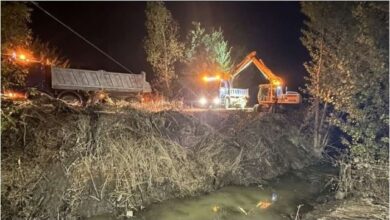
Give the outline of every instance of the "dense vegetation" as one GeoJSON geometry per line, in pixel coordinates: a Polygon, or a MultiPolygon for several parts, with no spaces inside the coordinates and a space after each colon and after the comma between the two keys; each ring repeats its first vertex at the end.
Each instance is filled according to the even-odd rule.
{"type": "Polygon", "coordinates": [[[40,63],[47,65],[61,66],[65,67],[69,65],[69,61],[59,55],[58,49],[55,48],[48,43],[41,40],[36,36],[34,38],[32,32],[29,26],[32,8],[27,5],[28,4],[17,2],[2,2],[1,15],[1,51],[2,55],[1,64],[1,82],[2,90],[9,89],[10,87],[21,86],[25,84],[25,79],[28,73],[28,67],[33,63],[40,63]],[[18,56],[22,53],[27,58],[31,61],[26,61],[15,59],[14,55],[18,56]]]}
{"type": "Polygon", "coordinates": [[[309,74],[306,92],[311,95],[314,112],[314,127],[315,131],[314,144],[315,148],[322,149],[326,130],[322,128],[328,124],[338,127],[343,132],[342,143],[349,148],[343,159],[341,169],[340,190],[344,195],[350,192],[364,192],[369,195],[379,193],[385,200],[388,195],[387,182],[388,175],[389,127],[389,68],[388,63],[389,57],[388,2],[303,2],[302,11],[307,17],[303,31],[302,41],[313,59],[305,64],[307,70],[309,74]]]}
{"type": "Polygon", "coordinates": [[[15,2],[11,3],[6,3],[2,2],[1,17],[1,52],[2,56],[1,63],[1,79],[2,89],[10,88],[8,87],[12,86],[24,84],[24,80],[28,72],[26,66],[22,65],[16,63],[11,61],[12,50],[21,50],[29,47],[31,43],[31,31],[28,26],[28,24],[30,21],[30,15],[31,9],[24,4],[15,2]]]}

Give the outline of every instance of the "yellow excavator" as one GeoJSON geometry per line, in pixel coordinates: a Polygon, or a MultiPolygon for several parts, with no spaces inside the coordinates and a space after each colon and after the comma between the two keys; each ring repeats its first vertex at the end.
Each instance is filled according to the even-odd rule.
{"type": "Polygon", "coordinates": [[[284,92],[283,87],[285,86],[284,82],[281,78],[277,76],[265,65],[263,61],[256,56],[256,52],[254,51],[246,56],[230,73],[227,80],[229,80],[229,84],[233,87],[233,83],[237,76],[245,69],[251,64],[253,63],[257,68],[270,83],[268,84],[260,84],[257,99],[259,104],[255,105],[255,110],[259,111],[262,109],[269,109],[270,111],[274,110],[276,105],[295,105],[300,104],[302,100],[301,96],[298,92],[290,91],[286,91],[287,89],[286,87],[284,92]]]}

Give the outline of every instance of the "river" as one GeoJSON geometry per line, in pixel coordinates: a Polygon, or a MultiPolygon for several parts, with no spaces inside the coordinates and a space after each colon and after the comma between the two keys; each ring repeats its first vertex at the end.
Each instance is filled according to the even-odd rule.
{"type": "MultiPolygon", "coordinates": [[[[135,217],[129,219],[146,220],[250,220],[254,219],[269,220],[273,220],[294,219],[299,205],[303,205],[299,211],[305,212],[311,209],[309,202],[312,199],[319,193],[320,187],[324,182],[320,178],[325,169],[317,167],[301,172],[298,176],[296,171],[289,173],[273,180],[264,186],[260,185],[256,186],[228,186],[214,192],[191,198],[182,198],[174,199],[154,204],[141,212],[135,213],[135,217]],[[274,192],[277,196],[277,200],[272,203],[272,195],[274,192]],[[309,177],[312,173],[315,177],[309,177]]],[[[90,219],[92,220],[115,219],[109,216],[97,216],[90,219]]]]}

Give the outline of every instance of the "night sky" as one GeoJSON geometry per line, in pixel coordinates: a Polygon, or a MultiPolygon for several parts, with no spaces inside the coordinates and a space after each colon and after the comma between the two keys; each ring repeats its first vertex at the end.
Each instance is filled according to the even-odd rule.
{"type": "MultiPolygon", "coordinates": [[[[268,67],[287,81],[289,87],[293,89],[303,85],[303,78],[306,72],[302,64],[309,59],[307,52],[299,40],[305,16],[300,11],[299,2],[166,2],[167,7],[171,12],[180,25],[181,38],[184,39],[193,21],[199,21],[206,27],[222,27],[225,37],[236,50],[246,51],[240,59],[251,51],[255,50],[260,58],[265,62],[268,67]]],[[[147,73],[151,73],[151,68],[146,61],[146,56],[143,46],[143,40],[146,35],[145,22],[145,12],[146,2],[38,2],[41,6],[109,54],[132,71],[138,73],[143,70],[147,73]]],[[[126,72],[122,68],[101,54],[96,50],[31,4],[33,8],[31,27],[34,35],[58,48],[63,56],[69,59],[72,67],[96,70],[103,69],[109,71],[126,72]]],[[[242,77],[251,80],[261,75],[252,67],[243,73],[242,77]]]]}

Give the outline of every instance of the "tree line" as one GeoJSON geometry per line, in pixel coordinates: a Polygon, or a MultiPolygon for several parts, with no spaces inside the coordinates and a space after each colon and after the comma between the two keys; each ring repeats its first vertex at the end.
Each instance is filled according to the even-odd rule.
{"type": "Polygon", "coordinates": [[[179,24],[173,18],[171,13],[166,7],[164,2],[147,2],[146,11],[146,23],[147,35],[144,43],[147,56],[147,60],[152,67],[154,74],[153,88],[159,93],[168,98],[174,98],[174,92],[178,86],[178,75],[176,67],[178,63],[184,66],[185,74],[192,76],[198,76],[199,74],[210,73],[208,74],[217,73],[228,72],[233,65],[232,56],[231,57],[232,48],[224,37],[222,28],[213,28],[207,29],[198,22],[193,22],[192,28],[186,36],[185,42],[180,41],[179,30],[179,24]]]}

